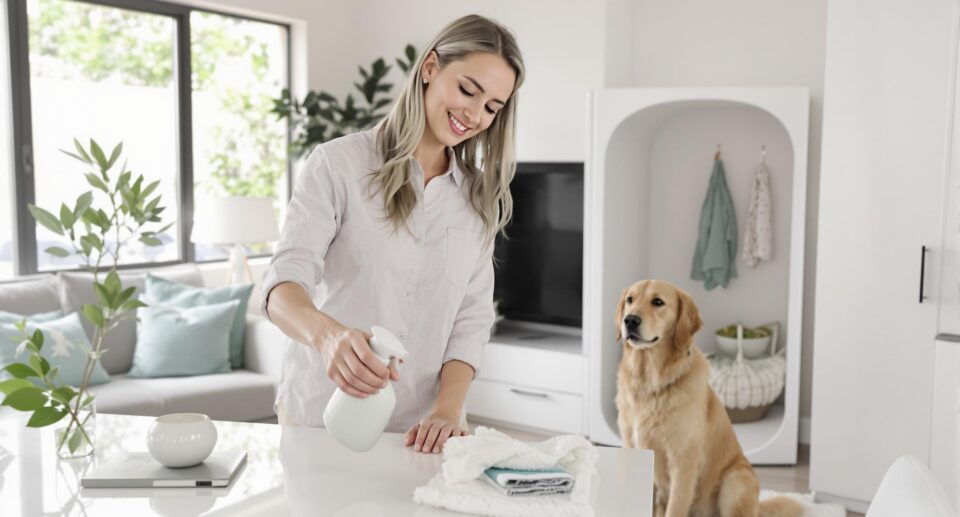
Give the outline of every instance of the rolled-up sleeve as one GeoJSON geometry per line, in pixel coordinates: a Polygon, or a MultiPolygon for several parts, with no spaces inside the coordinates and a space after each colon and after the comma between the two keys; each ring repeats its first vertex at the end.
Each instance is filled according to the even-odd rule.
{"type": "Polygon", "coordinates": [[[493,303],[494,271],[492,256],[494,247],[492,243],[483,249],[468,283],[465,294],[455,318],[451,334],[443,358],[443,363],[453,360],[460,360],[470,365],[474,370],[474,379],[478,375],[482,366],[485,346],[490,338],[491,331],[496,316],[493,303]]]}
{"type": "Polygon", "coordinates": [[[267,304],[271,289],[284,282],[294,282],[302,286],[312,300],[323,273],[324,260],[328,247],[340,228],[346,195],[343,181],[331,167],[321,144],[313,150],[306,160],[294,188],[278,243],[270,263],[261,280],[261,313],[270,320],[267,304]]]}

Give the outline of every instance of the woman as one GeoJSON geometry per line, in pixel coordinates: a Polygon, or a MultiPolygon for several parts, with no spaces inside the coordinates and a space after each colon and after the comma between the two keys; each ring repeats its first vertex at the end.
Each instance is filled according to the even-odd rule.
{"type": "Polygon", "coordinates": [[[515,172],[516,91],[523,82],[524,66],[514,38],[505,28],[481,16],[469,15],[452,22],[439,33],[420,56],[390,114],[373,129],[335,139],[318,146],[307,159],[295,186],[280,241],[263,280],[262,310],[293,342],[287,348],[276,407],[281,424],[322,426],[322,412],[337,386],[352,396],[367,397],[394,380],[398,403],[386,431],[407,432],[405,444],[422,453],[440,453],[447,438],[467,433],[462,406],[470,383],[477,373],[495,316],[492,300],[494,277],[492,258],[494,237],[510,220],[513,205],[508,186],[515,172]],[[370,326],[378,324],[396,333],[410,354],[402,368],[385,367],[373,357],[368,343],[370,326]]]}

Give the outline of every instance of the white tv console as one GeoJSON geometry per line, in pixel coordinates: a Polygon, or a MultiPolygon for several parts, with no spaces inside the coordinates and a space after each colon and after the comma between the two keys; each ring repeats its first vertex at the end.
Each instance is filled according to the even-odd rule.
{"type": "Polygon", "coordinates": [[[497,330],[486,347],[484,363],[468,394],[466,404],[468,414],[473,418],[502,423],[519,428],[558,433],[587,434],[585,388],[588,364],[583,350],[581,330],[577,328],[505,320],[499,324],[497,330]]]}

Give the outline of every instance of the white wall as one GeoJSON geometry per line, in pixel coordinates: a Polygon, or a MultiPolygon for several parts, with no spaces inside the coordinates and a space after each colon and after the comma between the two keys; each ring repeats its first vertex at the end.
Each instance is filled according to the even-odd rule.
{"type": "MultiPolygon", "coordinates": [[[[323,89],[341,97],[352,90],[352,82],[358,77],[357,64],[367,65],[380,56],[392,64],[407,42],[421,49],[445,23],[470,12],[492,17],[509,27],[517,36],[529,75],[520,92],[518,151],[521,161],[582,161],[586,153],[585,92],[600,87],[759,86],[784,85],[809,87],[811,94],[811,127],[809,156],[804,321],[803,380],[801,394],[801,416],[809,416],[818,202],[821,122],[826,18],[826,0],[795,1],[731,0],[708,2],[693,0],[606,0],[599,2],[576,0],[473,1],[413,0],[398,2],[379,0],[326,0],[322,2],[274,0],[268,4],[255,0],[219,0],[220,4],[232,9],[251,9],[262,13],[266,4],[274,17],[304,20],[295,31],[302,45],[295,58],[309,65],[305,81],[311,89],[323,89]]],[[[402,79],[398,66],[390,77],[396,85],[402,79]]],[[[701,151],[710,156],[712,148],[701,151]]]]}
{"type": "MultiPolygon", "coordinates": [[[[563,8],[558,8],[558,3],[545,0],[530,0],[521,2],[424,0],[397,2],[386,2],[375,0],[339,0],[324,2],[332,13],[319,21],[318,29],[322,35],[322,49],[338,49],[310,55],[310,64],[324,69],[322,80],[310,83],[312,87],[325,89],[339,96],[352,90],[352,83],[358,75],[357,64],[367,65],[379,56],[392,63],[408,42],[420,51],[445,24],[462,15],[474,13],[493,18],[507,26],[516,35],[527,69],[527,79],[519,91],[518,144],[519,159],[527,161],[581,161],[585,155],[585,96],[588,89],[602,87],[604,78],[604,4],[579,1],[562,2],[563,8]]],[[[401,77],[399,67],[394,67],[395,90],[399,92],[401,77]]]]}

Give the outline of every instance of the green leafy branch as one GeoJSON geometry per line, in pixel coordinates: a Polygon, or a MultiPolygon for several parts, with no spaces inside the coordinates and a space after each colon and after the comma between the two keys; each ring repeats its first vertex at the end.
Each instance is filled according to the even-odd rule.
{"type": "Polygon", "coordinates": [[[25,349],[30,352],[28,364],[20,363],[11,363],[2,368],[11,375],[11,379],[0,382],[0,391],[6,395],[2,404],[21,411],[32,411],[33,413],[27,423],[27,427],[41,427],[53,424],[69,415],[71,420],[67,430],[58,438],[57,451],[61,450],[65,444],[72,454],[81,446],[84,440],[90,444],[94,444],[86,430],[86,422],[93,412],[81,413],[92,404],[94,396],[90,395],[81,400],[79,392],[63,382],[59,375],[59,368],[51,367],[49,363],[40,353],[44,340],[44,334],[37,328],[32,334],[27,331],[25,320],[15,324],[21,335],[18,353],[25,349]]]}
{"type": "Polygon", "coordinates": [[[32,204],[27,207],[39,224],[58,235],[67,237],[71,250],[58,246],[48,247],[45,252],[58,257],[77,255],[81,257],[87,270],[93,273],[93,285],[97,300],[97,304],[83,304],[81,314],[94,325],[93,345],[88,349],[76,343],[86,353],[87,358],[79,387],[75,390],[63,382],[56,367],[51,368],[49,363],[41,354],[44,338],[40,329],[28,332],[26,319],[16,325],[21,333],[17,356],[25,351],[29,352],[27,363],[10,363],[3,367],[13,378],[0,383],[0,392],[6,394],[2,404],[21,411],[33,411],[27,426],[42,427],[57,422],[69,415],[70,421],[62,437],[58,437],[58,453],[66,443],[72,454],[85,440],[93,446],[84,428],[85,420],[81,420],[82,412],[93,402],[93,396],[86,393],[95,365],[105,351],[102,347],[105,336],[123,320],[135,316],[135,310],[146,305],[133,297],[135,287],[124,288],[117,271],[121,248],[134,237],[149,247],[163,244],[156,236],[170,228],[172,223],[157,230],[147,229],[162,222],[160,215],[164,210],[160,194],[154,195],[160,181],[145,184],[142,174],[134,178],[125,162],[114,179],[111,174],[122,152],[122,143],[117,143],[108,156],[92,138],[87,149],[74,139],[74,151],[60,150],[91,168],[84,172],[87,181],[95,190],[82,193],[71,207],[62,202],[58,215],[32,204]],[[100,191],[108,202],[107,210],[93,206],[95,191],[100,191]],[[104,280],[100,281],[101,264],[105,258],[110,258],[110,268],[104,280]]]}

